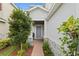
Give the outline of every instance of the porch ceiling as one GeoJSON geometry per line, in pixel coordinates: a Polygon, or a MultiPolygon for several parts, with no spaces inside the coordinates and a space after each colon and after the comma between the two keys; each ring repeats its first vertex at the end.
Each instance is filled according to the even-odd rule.
{"type": "Polygon", "coordinates": [[[34,24],[44,24],[44,21],[34,21],[34,24]]]}

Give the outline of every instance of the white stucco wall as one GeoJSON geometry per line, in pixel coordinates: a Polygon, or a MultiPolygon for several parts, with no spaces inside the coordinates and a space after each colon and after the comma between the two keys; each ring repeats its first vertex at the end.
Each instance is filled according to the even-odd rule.
{"type": "MultiPolygon", "coordinates": [[[[33,21],[45,21],[46,16],[47,18],[47,13],[49,12],[46,11],[41,9],[41,8],[38,7],[34,9],[35,10],[30,11],[30,17],[31,17],[33,21]]],[[[35,32],[36,32],[36,25],[32,27],[32,31],[30,36],[28,37],[31,38],[32,38],[32,33],[35,32]]]]}
{"type": "Polygon", "coordinates": [[[11,11],[15,8],[9,3],[2,3],[2,10],[0,12],[0,17],[2,17],[4,19],[8,20],[9,15],[10,17],[11,11]]]}
{"type": "Polygon", "coordinates": [[[47,23],[45,24],[47,24],[46,28],[47,26],[46,31],[46,35],[48,36],[45,36],[49,39],[50,45],[52,49],[56,56],[57,55],[62,55],[60,51],[60,47],[61,41],[60,43],[59,36],[60,38],[61,34],[59,34],[57,29],[63,21],[66,21],[68,17],[73,15],[75,17],[79,17],[79,4],[72,4],[74,3],[70,4],[66,3],[67,4],[62,4],[62,5],[51,18],[47,21],[46,20],[47,23]]]}
{"type": "Polygon", "coordinates": [[[2,37],[5,38],[6,37],[9,30],[9,28],[8,19],[10,15],[12,12],[12,11],[14,8],[11,4],[7,3],[2,3],[2,10],[0,12],[0,17],[4,19],[5,21],[5,23],[1,23],[0,21],[0,34],[4,36],[2,37]]]}
{"type": "Polygon", "coordinates": [[[33,10],[30,12],[30,16],[32,19],[33,20],[38,21],[45,20],[45,19],[47,15],[47,11],[42,10],[41,8],[37,7],[37,8],[33,10]]]}
{"type": "MultiPolygon", "coordinates": [[[[47,13],[49,12],[46,11],[41,9],[41,8],[38,7],[36,8],[35,9],[30,11],[30,17],[31,17],[33,21],[45,21],[46,16],[47,18],[47,13]]],[[[36,25],[34,25],[33,27],[32,25],[32,30],[30,35],[29,36],[29,41],[32,46],[33,38],[32,36],[34,31],[35,35],[36,33],[36,25]]],[[[44,26],[42,24],[42,29],[44,29],[44,26]]],[[[43,33],[42,35],[44,35],[43,33]]],[[[36,35],[35,36],[36,39],[36,35]]],[[[40,25],[40,24],[39,23],[39,25],[40,25]]],[[[43,30],[43,32],[44,32],[44,31],[43,30]]]]}

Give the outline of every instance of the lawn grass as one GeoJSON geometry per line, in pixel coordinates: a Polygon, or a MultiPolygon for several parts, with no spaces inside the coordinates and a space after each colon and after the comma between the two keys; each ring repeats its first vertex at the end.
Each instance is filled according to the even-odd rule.
{"type": "Polygon", "coordinates": [[[15,46],[11,46],[9,47],[0,53],[0,56],[10,56],[11,54],[16,48],[15,46]]]}

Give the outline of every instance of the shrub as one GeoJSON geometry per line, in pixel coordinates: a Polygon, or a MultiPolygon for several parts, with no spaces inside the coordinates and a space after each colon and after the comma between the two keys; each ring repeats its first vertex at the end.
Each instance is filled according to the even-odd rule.
{"type": "Polygon", "coordinates": [[[29,42],[26,42],[26,43],[28,46],[28,48],[32,47],[29,42]]]}
{"type": "Polygon", "coordinates": [[[50,56],[54,55],[49,46],[48,42],[47,41],[43,43],[43,47],[44,55],[46,56],[50,56]]]}
{"type": "Polygon", "coordinates": [[[25,52],[25,50],[19,50],[17,55],[20,56],[24,56],[25,52]]]}
{"type": "Polygon", "coordinates": [[[7,39],[1,39],[0,42],[0,49],[2,49],[8,46],[10,46],[11,43],[9,38],[7,39]]]}
{"type": "Polygon", "coordinates": [[[71,16],[66,20],[68,21],[63,22],[58,29],[61,34],[62,32],[62,35],[60,39],[62,43],[61,46],[62,52],[65,54],[63,55],[71,56],[75,56],[79,55],[78,51],[79,41],[79,18],[75,18],[72,16],[71,16]],[[67,49],[64,48],[69,48],[67,49]]]}
{"type": "Polygon", "coordinates": [[[28,45],[24,43],[22,47],[24,49],[28,49],[28,45]]]}
{"type": "Polygon", "coordinates": [[[30,36],[31,30],[32,21],[29,15],[30,14],[27,10],[26,14],[23,10],[18,9],[14,9],[11,15],[10,14],[9,22],[9,26],[10,24],[9,29],[9,37],[12,38],[13,44],[17,45],[15,46],[20,46],[21,51],[22,49],[22,47],[25,42],[26,44],[26,39],[27,41],[29,34],[30,36]]]}
{"type": "Polygon", "coordinates": [[[28,44],[26,43],[24,44],[23,44],[22,48],[27,50],[28,48],[28,44]]]}

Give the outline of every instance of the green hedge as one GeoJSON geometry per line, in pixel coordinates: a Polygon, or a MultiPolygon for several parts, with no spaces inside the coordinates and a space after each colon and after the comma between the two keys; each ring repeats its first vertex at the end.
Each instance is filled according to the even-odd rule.
{"type": "Polygon", "coordinates": [[[11,43],[9,42],[11,42],[9,38],[5,39],[1,39],[0,42],[0,49],[2,49],[10,45],[11,43]]]}
{"type": "Polygon", "coordinates": [[[45,56],[54,56],[53,52],[51,50],[47,41],[46,40],[43,44],[43,51],[45,56]]]}

